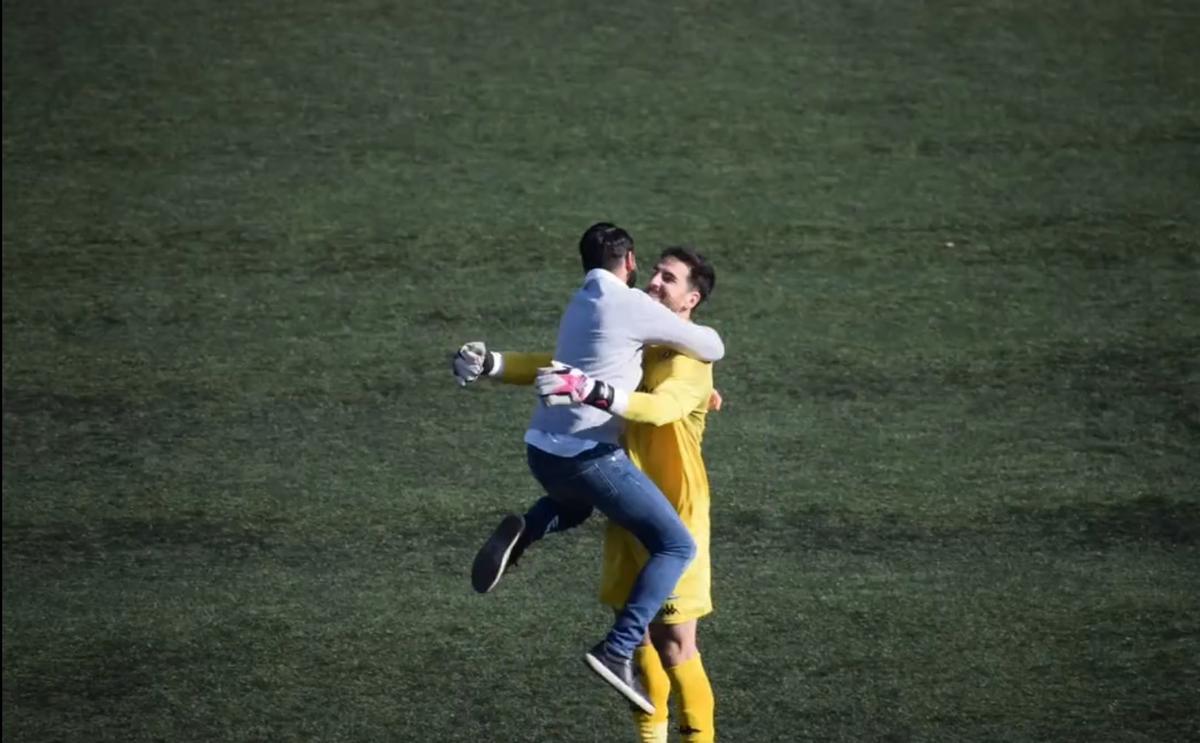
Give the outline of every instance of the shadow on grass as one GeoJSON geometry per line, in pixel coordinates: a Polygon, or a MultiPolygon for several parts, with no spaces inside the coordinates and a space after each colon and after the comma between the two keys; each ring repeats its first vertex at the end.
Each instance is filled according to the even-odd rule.
{"type": "Polygon", "coordinates": [[[20,707],[33,709],[60,710],[84,703],[99,704],[119,703],[123,700],[143,698],[146,706],[152,705],[145,693],[155,685],[157,668],[172,656],[160,647],[155,647],[145,638],[136,639],[110,637],[87,639],[81,636],[62,638],[64,643],[72,645],[69,660],[55,666],[53,673],[28,675],[18,678],[12,689],[13,701],[20,707]]]}
{"type": "Polygon", "coordinates": [[[1144,496],[1135,500],[1118,503],[1090,503],[1072,504],[1051,509],[1015,509],[1010,512],[1016,522],[1033,533],[1047,538],[1066,539],[1078,546],[1100,549],[1122,544],[1151,544],[1190,547],[1200,544],[1200,502],[1170,500],[1159,496],[1144,496]]]}
{"type": "Polygon", "coordinates": [[[4,527],[4,550],[6,558],[37,563],[72,562],[101,558],[112,553],[168,550],[179,552],[197,550],[219,552],[232,557],[241,557],[270,550],[268,525],[250,525],[215,522],[202,517],[146,520],[142,518],[106,519],[86,525],[62,522],[46,524],[6,523],[4,527]]]}
{"type": "Polygon", "coordinates": [[[784,540],[796,549],[811,551],[834,551],[855,554],[870,554],[919,549],[938,549],[987,538],[984,530],[971,528],[938,527],[917,523],[898,514],[864,514],[845,509],[822,507],[809,507],[788,511],[778,515],[751,508],[734,507],[720,510],[714,517],[714,539],[739,544],[784,540]]]}
{"type": "Polygon", "coordinates": [[[777,516],[758,509],[734,507],[720,510],[714,517],[716,539],[737,544],[784,540],[798,549],[863,554],[951,549],[1009,550],[1044,542],[1059,548],[1105,549],[1125,545],[1149,545],[1190,548],[1200,544],[1200,503],[1152,496],[1121,503],[1078,503],[1046,509],[1021,508],[995,512],[989,519],[962,526],[933,526],[896,513],[866,514],[844,509],[813,507],[791,510],[777,516]]]}

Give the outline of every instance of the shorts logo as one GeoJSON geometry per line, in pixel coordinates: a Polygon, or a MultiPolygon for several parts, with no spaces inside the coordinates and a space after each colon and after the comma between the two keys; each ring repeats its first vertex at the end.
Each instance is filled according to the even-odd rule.
{"type": "Polygon", "coordinates": [[[663,605],[662,609],[660,610],[659,614],[664,617],[673,616],[679,613],[678,608],[673,604],[668,604],[663,605]]]}

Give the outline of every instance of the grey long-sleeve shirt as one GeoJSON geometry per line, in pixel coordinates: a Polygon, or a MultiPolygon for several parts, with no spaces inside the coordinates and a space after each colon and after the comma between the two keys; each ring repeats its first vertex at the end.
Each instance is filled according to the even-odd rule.
{"type": "MultiPolygon", "coordinates": [[[[724,344],[715,330],[684,320],[642,291],[628,287],[608,270],[594,269],[586,275],[583,286],[573,295],[562,316],[554,356],[556,360],[580,369],[586,374],[627,392],[635,390],[641,381],[643,346],[664,344],[703,361],[714,362],[724,357],[724,344]]],[[[618,443],[622,424],[620,419],[592,406],[544,406],[538,400],[526,437],[526,442],[555,454],[567,454],[584,450],[593,442],[618,443]]]]}

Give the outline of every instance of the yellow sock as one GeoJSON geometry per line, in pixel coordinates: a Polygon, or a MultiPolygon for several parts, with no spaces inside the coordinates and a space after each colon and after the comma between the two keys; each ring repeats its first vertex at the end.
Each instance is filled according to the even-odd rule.
{"type": "Polygon", "coordinates": [[[715,701],[712,689],[699,654],[687,661],[665,671],[680,700],[680,732],[685,743],[712,743],[715,739],[714,719],[715,701]]]}
{"type": "Polygon", "coordinates": [[[670,680],[655,649],[649,646],[640,646],[635,650],[634,661],[641,676],[649,697],[656,710],[653,715],[647,715],[639,710],[632,712],[640,743],[668,743],[668,702],[671,686],[670,680]]]}

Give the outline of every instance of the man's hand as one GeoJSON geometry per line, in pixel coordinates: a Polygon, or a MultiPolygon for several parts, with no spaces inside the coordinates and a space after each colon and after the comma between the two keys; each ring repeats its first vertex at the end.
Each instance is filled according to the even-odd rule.
{"type": "Polygon", "coordinates": [[[457,380],[460,388],[477,380],[480,376],[490,374],[495,364],[495,352],[489,352],[483,342],[470,342],[463,345],[452,358],[452,371],[457,380]]]}
{"type": "Polygon", "coordinates": [[[723,404],[723,398],[717,389],[712,389],[708,403],[708,411],[720,411],[723,404]]]}
{"type": "Polygon", "coordinates": [[[614,396],[614,389],[607,383],[589,378],[582,370],[555,361],[551,367],[540,367],[534,384],[543,403],[548,406],[579,404],[587,404],[606,411],[611,408],[614,396]]]}

